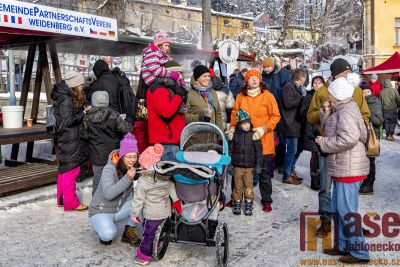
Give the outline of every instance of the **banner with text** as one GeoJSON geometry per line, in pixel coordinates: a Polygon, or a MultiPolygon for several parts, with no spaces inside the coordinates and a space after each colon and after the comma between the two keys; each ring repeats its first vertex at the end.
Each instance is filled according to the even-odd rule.
{"type": "Polygon", "coordinates": [[[117,41],[117,23],[116,19],[113,19],[84,13],[46,6],[11,0],[0,0],[0,26],[7,27],[47,32],[103,39],[117,41]]]}

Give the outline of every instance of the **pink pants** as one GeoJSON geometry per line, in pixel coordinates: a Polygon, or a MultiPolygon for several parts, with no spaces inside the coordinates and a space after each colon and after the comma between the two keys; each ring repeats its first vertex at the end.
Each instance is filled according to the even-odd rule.
{"type": "Polygon", "coordinates": [[[57,190],[57,205],[61,206],[63,205],[65,211],[74,209],[80,205],[80,202],[76,193],[76,179],[81,170],[79,166],[65,173],[58,173],[57,190]]]}

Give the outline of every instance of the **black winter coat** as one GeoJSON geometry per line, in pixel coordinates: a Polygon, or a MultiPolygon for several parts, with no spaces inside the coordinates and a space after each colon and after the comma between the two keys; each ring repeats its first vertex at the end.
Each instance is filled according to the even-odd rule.
{"type": "Polygon", "coordinates": [[[262,144],[260,140],[253,140],[252,136],[253,136],[254,132],[252,130],[245,132],[240,129],[236,128],[236,131],[232,140],[229,144],[229,154],[231,155],[232,163],[232,167],[252,168],[261,167],[262,165],[262,144]]]}
{"type": "Polygon", "coordinates": [[[128,132],[132,131],[132,124],[125,121],[119,116],[119,113],[108,107],[99,108],[93,107],[87,111],[84,121],[84,138],[88,140],[89,146],[89,152],[90,158],[93,162],[94,165],[103,166],[107,164],[109,155],[112,151],[119,148],[120,144],[118,133],[126,134],[128,132]]]}
{"type": "Polygon", "coordinates": [[[59,84],[55,84],[51,94],[51,98],[54,102],[54,113],[56,120],[56,126],[58,130],[58,134],[56,140],[59,150],[58,156],[59,168],[59,173],[65,173],[81,165],[87,158],[87,148],[84,141],[80,137],[80,129],[84,116],[83,109],[74,106],[73,101],[74,97],[74,93],[71,88],[68,87],[64,81],[59,84]]]}
{"type": "Polygon", "coordinates": [[[367,101],[368,107],[371,113],[371,118],[370,120],[374,128],[375,132],[379,137],[380,133],[380,127],[383,123],[383,114],[381,102],[374,94],[372,94],[365,97],[366,101],[367,101]]]}
{"type": "Polygon", "coordinates": [[[110,71],[109,67],[105,62],[100,60],[96,62],[93,68],[93,71],[97,78],[91,85],[89,90],[87,91],[86,96],[90,102],[91,96],[94,92],[99,91],[107,91],[109,96],[109,107],[118,113],[120,111],[119,92],[119,81],[114,73],[110,71]]]}
{"type": "Polygon", "coordinates": [[[312,124],[308,122],[307,117],[307,113],[313,96],[315,92],[314,88],[313,90],[308,91],[302,102],[301,109],[300,107],[301,127],[301,135],[298,144],[298,151],[306,150],[312,152],[317,152],[318,148],[315,142],[309,138],[314,134],[314,132],[317,128],[315,124],[312,124]]]}
{"type": "Polygon", "coordinates": [[[301,123],[300,108],[304,97],[303,97],[301,93],[301,88],[293,81],[288,82],[282,89],[281,110],[281,119],[279,123],[280,125],[281,133],[287,136],[292,137],[300,137],[301,129],[301,123]]]}

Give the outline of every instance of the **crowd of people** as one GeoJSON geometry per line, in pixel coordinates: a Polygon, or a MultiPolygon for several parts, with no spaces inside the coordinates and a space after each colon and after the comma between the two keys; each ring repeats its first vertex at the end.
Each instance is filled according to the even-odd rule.
{"type": "MultiPolygon", "coordinates": [[[[306,65],[293,70],[279,67],[272,56],[262,60],[262,71],[255,69],[234,70],[227,85],[207,66],[199,65],[194,68],[190,83],[186,86],[183,67],[168,56],[172,41],[166,32],[159,31],[154,35],[154,40],[143,52],[141,75],[137,93],[131,100],[137,108],[135,118],[123,111],[121,95],[126,77],[117,70],[111,70],[105,61],[98,59],[93,70],[97,79],[89,87],[84,87],[84,78],[79,73],[72,71],[66,73],[62,82],[55,85],[51,95],[54,105],[57,124],[57,153],[59,164],[59,172],[57,188],[57,204],[67,210],[82,211],[88,209],[91,223],[102,244],[107,245],[111,244],[117,233],[116,223],[129,219],[121,240],[135,246],[139,246],[135,260],[137,264],[147,264],[151,259],[151,250],[156,230],[171,213],[171,208],[182,213],[182,203],[178,198],[171,178],[155,175],[152,166],[161,160],[175,160],[175,155],[179,149],[181,132],[186,125],[192,122],[205,122],[215,124],[224,132],[229,143],[229,153],[232,159],[233,172],[231,200],[225,205],[232,207],[234,215],[240,215],[243,207],[245,215],[251,216],[254,204],[254,187],[259,184],[263,212],[272,212],[272,180],[275,170],[282,175],[282,183],[299,186],[304,180],[296,174],[296,163],[303,151],[311,151],[310,169],[311,189],[318,191],[319,214],[322,222],[316,233],[319,237],[326,237],[331,230],[332,213],[339,214],[339,245],[325,252],[330,255],[342,255],[341,261],[348,263],[369,261],[368,251],[347,251],[348,243],[363,242],[363,235],[348,237],[344,231],[345,214],[358,211],[359,193],[372,195],[375,176],[375,157],[367,157],[366,148],[368,123],[372,125],[378,137],[383,123],[388,141],[392,141],[400,102],[399,93],[392,86],[390,81],[386,80],[382,89],[374,74],[369,81],[361,81],[348,62],[341,58],[334,60],[330,67],[331,73],[330,83],[321,76],[312,76],[310,90],[306,90],[310,78],[306,65]],[[94,172],[92,198],[89,206],[81,203],[76,194],[76,178],[79,173],[81,163],[89,159],[92,163],[94,172]],[[141,241],[137,232],[137,223],[143,223],[144,233],[141,241]]],[[[219,143],[218,138],[212,134],[201,134],[189,140],[193,143],[219,143]]]]}

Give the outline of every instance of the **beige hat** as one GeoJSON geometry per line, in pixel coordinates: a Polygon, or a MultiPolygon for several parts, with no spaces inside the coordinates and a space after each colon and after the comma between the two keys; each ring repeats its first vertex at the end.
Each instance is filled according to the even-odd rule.
{"type": "Polygon", "coordinates": [[[67,86],[71,88],[76,87],[85,83],[84,78],[81,74],[75,71],[67,71],[69,72],[65,73],[64,79],[67,86]]]}

